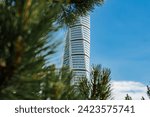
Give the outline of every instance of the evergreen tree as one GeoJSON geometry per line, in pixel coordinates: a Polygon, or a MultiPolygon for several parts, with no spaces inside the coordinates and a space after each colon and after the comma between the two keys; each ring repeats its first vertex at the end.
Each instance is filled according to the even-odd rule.
{"type": "Polygon", "coordinates": [[[60,88],[56,86],[60,83],[63,83],[61,88],[69,84],[61,81],[68,77],[62,78],[62,80],[58,80],[60,76],[51,71],[51,67],[46,66],[46,58],[53,57],[60,42],[56,41],[53,37],[53,33],[59,29],[64,23],[68,25],[75,21],[79,16],[84,15],[94,8],[94,5],[98,5],[102,4],[103,0],[98,0],[90,1],[92,0],[83,1],[80,3],[73,0],[69,2],[53,0],[1,0],[0,3],[0,98],[3,99],[67,99],[70,97],[66,95],[66,91],[60,95],[51,96],[55,93],[52,93],[54,87],[59,89],[60,88]],[[49,83],[51,88],[42,88],[49,86],[49,83]],[[61,97],[62,94],[65,97],[61,97]],[[51,79],[55,79],[54,81],[51,79]],[[48,91],[46,90],[51,89],[48,91]]]}
{"type": "Polygon", "coordinates": [[[150,100],[150,87],[148,85],[147,87],[147,94],[150,100]]]}
{"type": "Polygon", "coordinates": [[[68,25],[76,20],[78,16],[83,16],[89,13],[89,11],[93,11],[95,6],[97,6],[95,5],[99,6],[103,4],[104,0],[53,0],[53,2],[59,3],[63,3],[65,4],[61,4],[62,10],[61,14],[60,19],[61,22],[65,22],[65,24],[69,24],[68,25]]]}
{"type": "MultiPolygon", "coordinates": [[[[74,99],[78,99],[78,96],[76,92],[75,93],[74,85],[71,85],[71,81],[73,76],[72,73],[68,67],[64,67],[60,69],[56,69],[55,65],[51,65],[53,66],[50,66],[50,69],[47,74],[47,77],[46,77],[42,80],[40,94],[40,99],[64,99],[62,100],[71,99],[69,100],[74,99]]],[[[46,73],[42,74],[45,75],[45,74],[46,73]]]]}
{"type": "Polygon", "coordinates": [[[109,69],[105,68],[102,68],[101,65],[96,65],[92,67],[91,75],[90,80],[89,82],[86,78],[83,78],[79,86],[79,92],[81,93],[81,97],[79,97],[83,99],[98,100],[106,100],[111,98],[111,90],[112,92],[111,86],[110,79],[111,81],[110,77],[110,73],[111,73],[109,69]]]}
{"type": "Polygon", "coordinates": [[[132,97],[127,94],[125,98],[125,100],[132,100],[132,97]]]}
{"type": "Polygon", "coordinates": [[[51,33],[57,30],[58,26],[53,24],[56,17],[55,13],[59,9],[54,9],[54,11],[49,13],[49,10],[53,8],[53,5],[49,6],[46,1],[39,1],[34,4],[30,2],[32,1],[30,0],[4,0],[0,5],[0,12],[1,16],[0,19],[0,50],[0,97],[2,98],[6,97],[6,95],[17,93],[14,89],[19,88],[20,85],[26,85],[26,89],[22,89],[23,93],[18,95],[24,95],[25,91],[29,90],[31,90],[27,92],[31,94],[26,94],[27,98],[32,98],[31,93],[35,98],[34,90],[39,90],[37,89],[33,89],[33,91],[30,89],[31,85],[38,85],[40,84],[34,82],[37,82],[41,78],[37,77],[37,74],[43,72],[48,69],[45,66],[45,57],[49,56],[55,52],[55,48],[58,46],[58,42],[52,40],[47,38],[51,37],[51,33]],[[30,95],[29,97],[27,96],[30,95]]]}
{"type": "Polygon", "coordinates": [[[51,99],[78,99],[78,95],[76,95],[76,93],[74,89],[74,85],[71,85],[71,80],[73,76],[72,77],[72,72],[70,72],[69,68],[65,67],[64,67],[60,69],[56,69],[55,65],[51,65],[45,69],[45,71],[38,72],[37,74],[33,74],[36,76],[34,76],[30,79],[23,79],[11,80],[11,84],[2,90],[0,99],[38,99],[42,100],[51,99]],[[16,82],[17,80],[17,84],[15,85],[14,85],[16,82]]]}
{"type": "Polygon", "coordinates": [[[141,100],[145,100],[146,99],[142,96],[141,100]]]}

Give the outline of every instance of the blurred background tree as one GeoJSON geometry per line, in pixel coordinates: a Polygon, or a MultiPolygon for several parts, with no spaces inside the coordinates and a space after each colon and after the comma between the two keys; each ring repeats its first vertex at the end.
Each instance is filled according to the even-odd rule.
{"type": "Polygon", "coordinates": [[[148,85],[147,87],[147,94],[150,100],[150,87],[148,85]]]}
{"type": "Polygon", "coordinates": [[[132,97],[127,94],[125,97],[125,100],[132,100],[132,97]]]}

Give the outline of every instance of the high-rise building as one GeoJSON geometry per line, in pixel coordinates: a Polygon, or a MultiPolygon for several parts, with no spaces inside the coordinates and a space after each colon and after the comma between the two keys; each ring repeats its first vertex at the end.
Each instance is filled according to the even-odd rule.
{"type": "Polygon", "coordinates": [[[85,77],[89,78],[90,74],[90,17],[89,15],[87,16],[81,17],[76,21],[74,25],[71,25],[68,29],[68,31],[66,37],[65,49],[64,56],[63,65],[66,65],[70,67],[73,71],[74,77],[73,79],[75,83],[79,81],[79,78],[84,77],[85,77]]]}

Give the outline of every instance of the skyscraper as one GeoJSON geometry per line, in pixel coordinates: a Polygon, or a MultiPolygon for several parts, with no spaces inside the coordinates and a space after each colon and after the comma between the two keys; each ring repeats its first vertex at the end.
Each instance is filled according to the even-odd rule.
{"type": "Polygon", "coordinates": [[[69,27],[68,30],[66,37],[65,49],[64,56],[63,65],[66,65],[70,67],[73,71],[74,77],[73,79],[75,83],[79,81],[79,78],[84,77],[85,77],[89,78],[90,74],[90,16],[88,15],[89,16],[80,17],[75,23],[75,24],[69,27]]]}

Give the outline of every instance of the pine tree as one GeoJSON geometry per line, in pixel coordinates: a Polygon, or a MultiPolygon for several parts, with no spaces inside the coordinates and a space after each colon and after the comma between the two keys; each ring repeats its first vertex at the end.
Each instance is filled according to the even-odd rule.
{"type": "MultiPolygon", "coordinates": [[[[75,21],[80,15],[84,15],[94,8],[94,5],[98,5],[102,4],[103,0],[98,0],[92,1],[90,0],[84,1],[83,0],[81,4],[72,0],[69,2],[61,2],[61,4],[59,0],[56,4],[56,0],[1,0],[0,3],[0,99],[49,99],[47,98],[54,99],[69,99],[69,95],[67,96],[65,92],[58,96],[58,95],[51,96],[55,93],[52,93],[54,86],[59,89],[60,88],[56,86],[60,83],[62,83],[62,87],[60,89],[65,86],[66,83],[61,80],[58,80],[60,76],[55,74],[54,71],[52,75],[51,67],[46,66],[46,58],[53,57],[60,42],[56,41],[53,37],[53,33],[59,29],[59,28],[65,24],[69,25],[75,21]],[[40,88],[43,87],[48,87],[47,83],[48,84],[53,84],[52,86],[53,88],[40,88]],[[57,75],[57,81],[55,80],[57,75]],[[51,79],[55,79],[54,81],[51,79]],[[51,89],[48,91],[46,90],[51,89]],[[64,97],[60,96],[63,95],[64,97]],[[51,92],[51,94],[48,93],[51,92]]],[[[70,90],[71,85],[68,89],[70,90]]]]}
{"type": "MultiPolygon", "coordinates": [[[[46,77],[42,80],[40,94],[40,99],[64,99],[62,100],[71,99],[78,99],[78,94],[77,96],[74,89],[74,85],[71,85],[71,82],[73,75],[69,68],[68,67],[64,67],[60,69],[56,69],[55,65],[52,65],[51,67],[50,65],[50,69],[47,74],[47,77],[46,77]]],[[[45,75],[45,74],[46,73],[42,74],[45,75]]]]}
{"type": "Polygon", "coordinates": [[[148,85],[147,87],[147,94],[150,100],[150,87],[148,85]]]}
{"type": "MultiPolygon", "coordinates": [[[[25,89],[22,87],[24,92],[29,89],[30,90],[29,94],[26,94],[26,98],[32,98],[31,96],[32,94],[34,98],[35,97],[34,90],[39,90],[37,89],[33,89],[33,92],[29,87],[32,85],[40,85],[37,83],[40,78],[37,77],[37,74],[47,70],[46,66],[45,68],[45,57],[51,55],[55,52],[55,48],[58,46],[58,42],[53,42],[53,40],[47,38],[51,37],[51,33],[56,31],[59,27],[57,25],[53,25],[54,21],[52,21],[56,19],[55,11],[56,13],[58,9],[55,9],[53,12],[49,13],[49,10],[53,8],[53,6],[49,6],[45,0],[45,2],[41,1],[39,1],[34,4],[29,0],[21,0],[23,1],[17,0],[4,0],[0,5],[0,15],[1,13],[0,22],[0,58],[0,96],[2,99],[7,98],[6,95],[18,93],[21,98],[23,94],[17,92],[13,89],[20,88],[19,85],[25,85],[27,89],[25,89]]],[[[13,99],[13,96],[9,96],[12,97],[13,99]]]]}
{"type": "Polygon", "coordinates": [[[110,79],[111,81],[110,77],[110,73],[111,73],[109,69],[105,68],[102,68],[101,65],[95,65],[95,66],[93,65],[91,73],[90,81],[89,81],[85,78],[83,78],[79,86],[79,91],[81,94],[81,98],[85,99],[96,100],[106,100],[111,98],[111,90],[112,92],[111,86],[110,79]]]}
{"type": "Polygon", "coordinates": [[[132,97],[127,94],[125,98],[125,100],[132,100],[132,97]]]}
{"type": "Polygon", "coordinates": [[[104,2],[104,0],[53,0],[53,1],[58,3],[61,2],[59,3],[63,3],[65,4],[61,4],[62,10],[60,18],[61,20],[59,21],[64,22],[66,22],[64,23],[69,25],[70,23],[72,24],[75,20],[76,22],[77,17],[79,16],[83,16],[88,14],[90,12],[88,11],[93,11],[95,6],[98,5],[96,6],[101,6],[104,2]]]}

